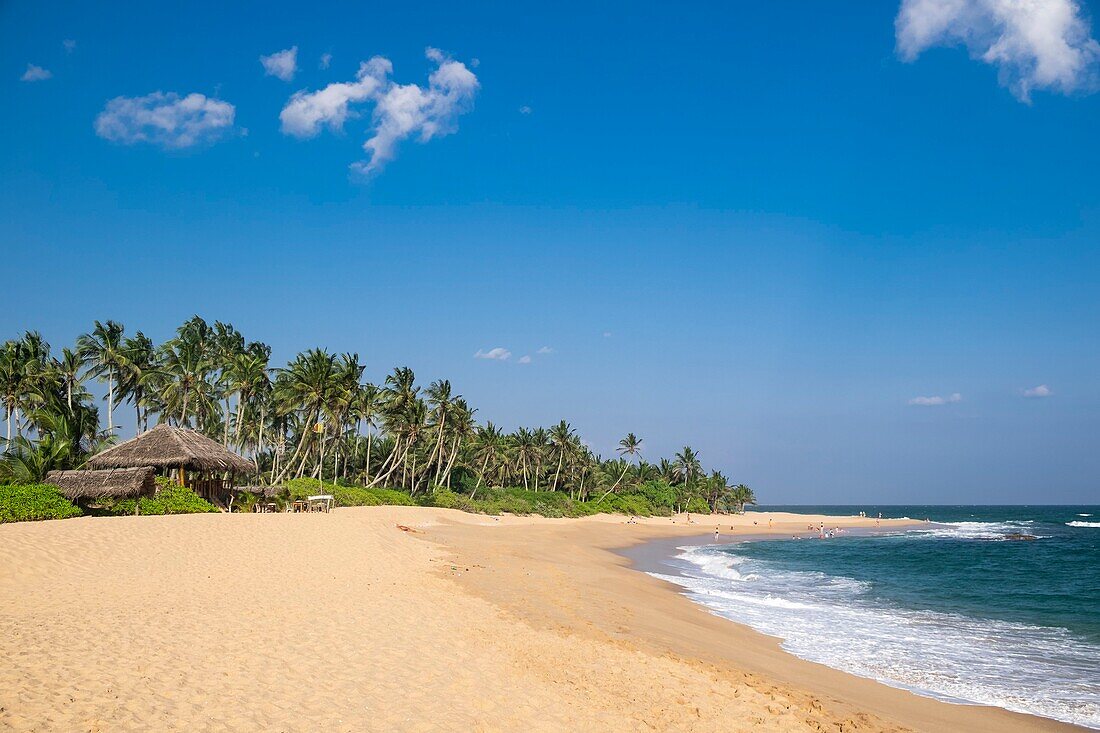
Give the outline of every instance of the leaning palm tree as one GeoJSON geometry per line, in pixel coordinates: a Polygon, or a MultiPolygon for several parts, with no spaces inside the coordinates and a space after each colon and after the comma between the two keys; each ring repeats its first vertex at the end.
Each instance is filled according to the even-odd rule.
{"type": "MultiPolygon", "coordinates": [[[[627,455],[634,456],[640,451],[642,440],[632,433],[628,433],[628,435],[619,442],[619,446],[616,450],[622,457],[627,455]]],[[[618,478],[600,500],[601,500],[614,491],[622,481],[630,467],[629,462],[624,462],[624,465],[618,478]]]]}
{"type": "Polygon", "coordinates": [[[425,392],[428,406],[431,410],[432,426],[436,434],[436,439],[432,454],[428,457],[428,464],[435,463],[435,480],[438,484],[443,465],[444,438],[448,416],[452,410],[455,400],[461,398],[461,395],[453,395],[450,380],[437,380],[430,385],[425,392]]]}
{"type": "Polygon", "coordinates": [[[124,326],[110,319],[103,323],[97,320],[92,331],[80,336],[77,341],[77,351],[89,366],[90,373],[101,381],[106,381],[108,385],[107,405],[108,433],[114,433],[113,416],[113,409],[115,402],[115,386],[117,377],[125,360],[123,349],[124,326]]]}

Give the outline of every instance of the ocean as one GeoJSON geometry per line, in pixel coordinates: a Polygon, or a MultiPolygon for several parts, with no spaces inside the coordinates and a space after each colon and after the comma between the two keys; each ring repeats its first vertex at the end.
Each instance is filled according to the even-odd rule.
{"type": "Polygon", "coordinates": [[[987,704],[1100,729],[1100,506],[763,506],[756,510],[851,515],[865,510],[868,516],[930,518],[932,524],[868,537],[846,532],[826,540],[763,539],[720,545],[682,546],[667,562],[667,572],[650,573],[683,587],[687,595],[717,614],[783,639],[783,648],[800,657],[949,702],[987,704]],[[1034,542],[1008,539],[1014,533],[1034,536],[1034,542]]]}

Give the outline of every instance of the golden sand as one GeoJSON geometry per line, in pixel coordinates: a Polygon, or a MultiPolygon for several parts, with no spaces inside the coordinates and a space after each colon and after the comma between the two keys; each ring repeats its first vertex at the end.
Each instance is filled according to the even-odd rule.
{"type": "MultiPolygon", "coordinates": [[[[1071,730],[1069,726],[989,708],[943,704],[796,659],[780,650],[776,640],[710,615],[656,579],[635,571],[608,549],[663,536],[714,532],[706,517],[694,525],[662,519],[626,525],[619,516],[571,520],[480,516],[418,506],[339,509],[330,514],[209,515],[91,518],[0,526],[0,730],[33,731],[578,731],[986,731],[1071,730]]],[[[753,513],[750,517],[722,518],[723,531],[761,531],[769,515],[753,513]]],[[[803,530],[818,517],[775,514],[775,533],[803,530]]],[[[874,520],[829,520],[829,526],[874,525],[874,520]]]]}

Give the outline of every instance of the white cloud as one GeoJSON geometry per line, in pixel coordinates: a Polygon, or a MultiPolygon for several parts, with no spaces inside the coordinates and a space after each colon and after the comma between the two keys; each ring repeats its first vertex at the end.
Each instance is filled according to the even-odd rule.
{"type": "Polygon", "coordinates": [[[524,105],[519,108],[519,112],[524,115],[530,115],[533,111],[531,107],[526,105],[524,105]]]}
{"type": "Polygon", "coordinates": [[[496,347],[487,351],[479,350],[475,353],[474,358],[494,360],[508,360],[512,355],[510,351],[502,347],[496,347]]]}
{"type": "Polygon", "coordinates": [[[551,354],[555,352],[554,348],[547,346],[543,346],[538,349],[536,353],[542,355],[551,354]]]}
{"type": "Polygon", "coordinates": [[[282,132],[301,138],[314,137],[323,124],[335,131],[341,130],[346,119],[355,114],[349,110],[349,105],[372,99],[387,82],[386,78],[392,70],[391,62],[382,57],[374,57],[369,61],[361,63],[355,83],[333,83],[318,91],[310,93],[300,91],[294,94],[280,113],[282,132]]]}
{"type": "Polygon", "coordinates": [[[1050,387],[1044,383],[1033,388],[1026,389],[1022,392],[1024,397],[1033,398],[1043,398],[1052,396],[1054,394],[1050,387]]]}
{"type": "Polygon", "coordinates": [[[330,65],[332,58],[332,53],[325,53],[320,57],[319,64],[319,69],[328,69],[330,65]]]}
{"type": "Polygon", "coordinates": [[[1100,64],[1100,45],[1091,37],[1089,25],[1077,0],[902,0],[895,22],[897,50],[903,60],[913,61],[924,51],[934,46],[966,45],[971,57],[997,67],[1000,81],[1022,101],[1029,101],[1031,92],[1036,89],[1047,89],[1065,94],[1094,89],[1100,64]]]}
{"type": "Polygon", "coordinates": [[[105,139],[126,144],[146,142],[169,148],[182,148],[216,139],[231,128],[234,122],[235,108],[232,104],[196,93],[181,98],[178,94],[157,91],[142,97],[118,97],[109,101],[95,120],[96,134],[105,139]]]}
{"type": "Polygon", "coordinates": [[[464,64],[450,59],[437,49],[428,48],[425,55],[438,66],[431,74],[427,88],[414,84],[401,85],[391,81],[392,63],[383,57],[375,57],[361,65],[355,82],[334,83],[316,92],[299,92],[292,96],[280,114],[283,132],[299,137],[313,137],[324,124],[334,131],[342,130],[345,120],[359,116],[351,106],[358,103],[374,102],[371,118],[371,135],[363,146],[369,157],[350,166],[354,172],[369,175],[379,171],[396,156],[397,144],[414,134],[421,143],[455,132],[457,117],[469,109],[479,87],[478,79],[464,64]]]}
{"type": "Polygon", "coordinates": [[[962,401],[962,394],[955,392],[946,397],[940,396],[920,396],[913,398],[908,401],[908,405],[921,406],[939,406],[951,403],[957,403],[962,401]]]}
{"type": "Polygon", "coordinates": [[[25,82],[30,82],[46,80],[52,78],[52,72],[46,69],[33,64],[28,63],[26,70],[20,79],[25,82]]]}
{"type": "Polygon", "coordinates": [[[532,361],[532,357],[529,355],[525,355],[520,357],[518,361],[519,364],[530,364],[532,361]]]}
{"type": "Polygon", "coordinates": [[[267,56],[260,56],[259,59],[265,70],[266,75],[273,76],[287,82],[292,80],[297,70],[297,45],[291,48],[282,50],[267,56]]]}
{"type": "Polygon", "coordinates": [[[62,44],[64,48],[67,53],[72,53],[76,48],[77,44],[75,40],[69,39],[64,39],[62,44]]]}

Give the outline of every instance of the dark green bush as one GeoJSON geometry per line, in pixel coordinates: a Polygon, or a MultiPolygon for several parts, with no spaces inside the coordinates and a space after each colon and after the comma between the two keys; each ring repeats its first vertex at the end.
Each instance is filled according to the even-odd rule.
{"type": "Polygon", "coordinates": [[[60,493],[58,487],[48,484],[13,484],[0,486],[0,523],[9,522],[68,518],[82,515],[82,511],[60,493]]]}

